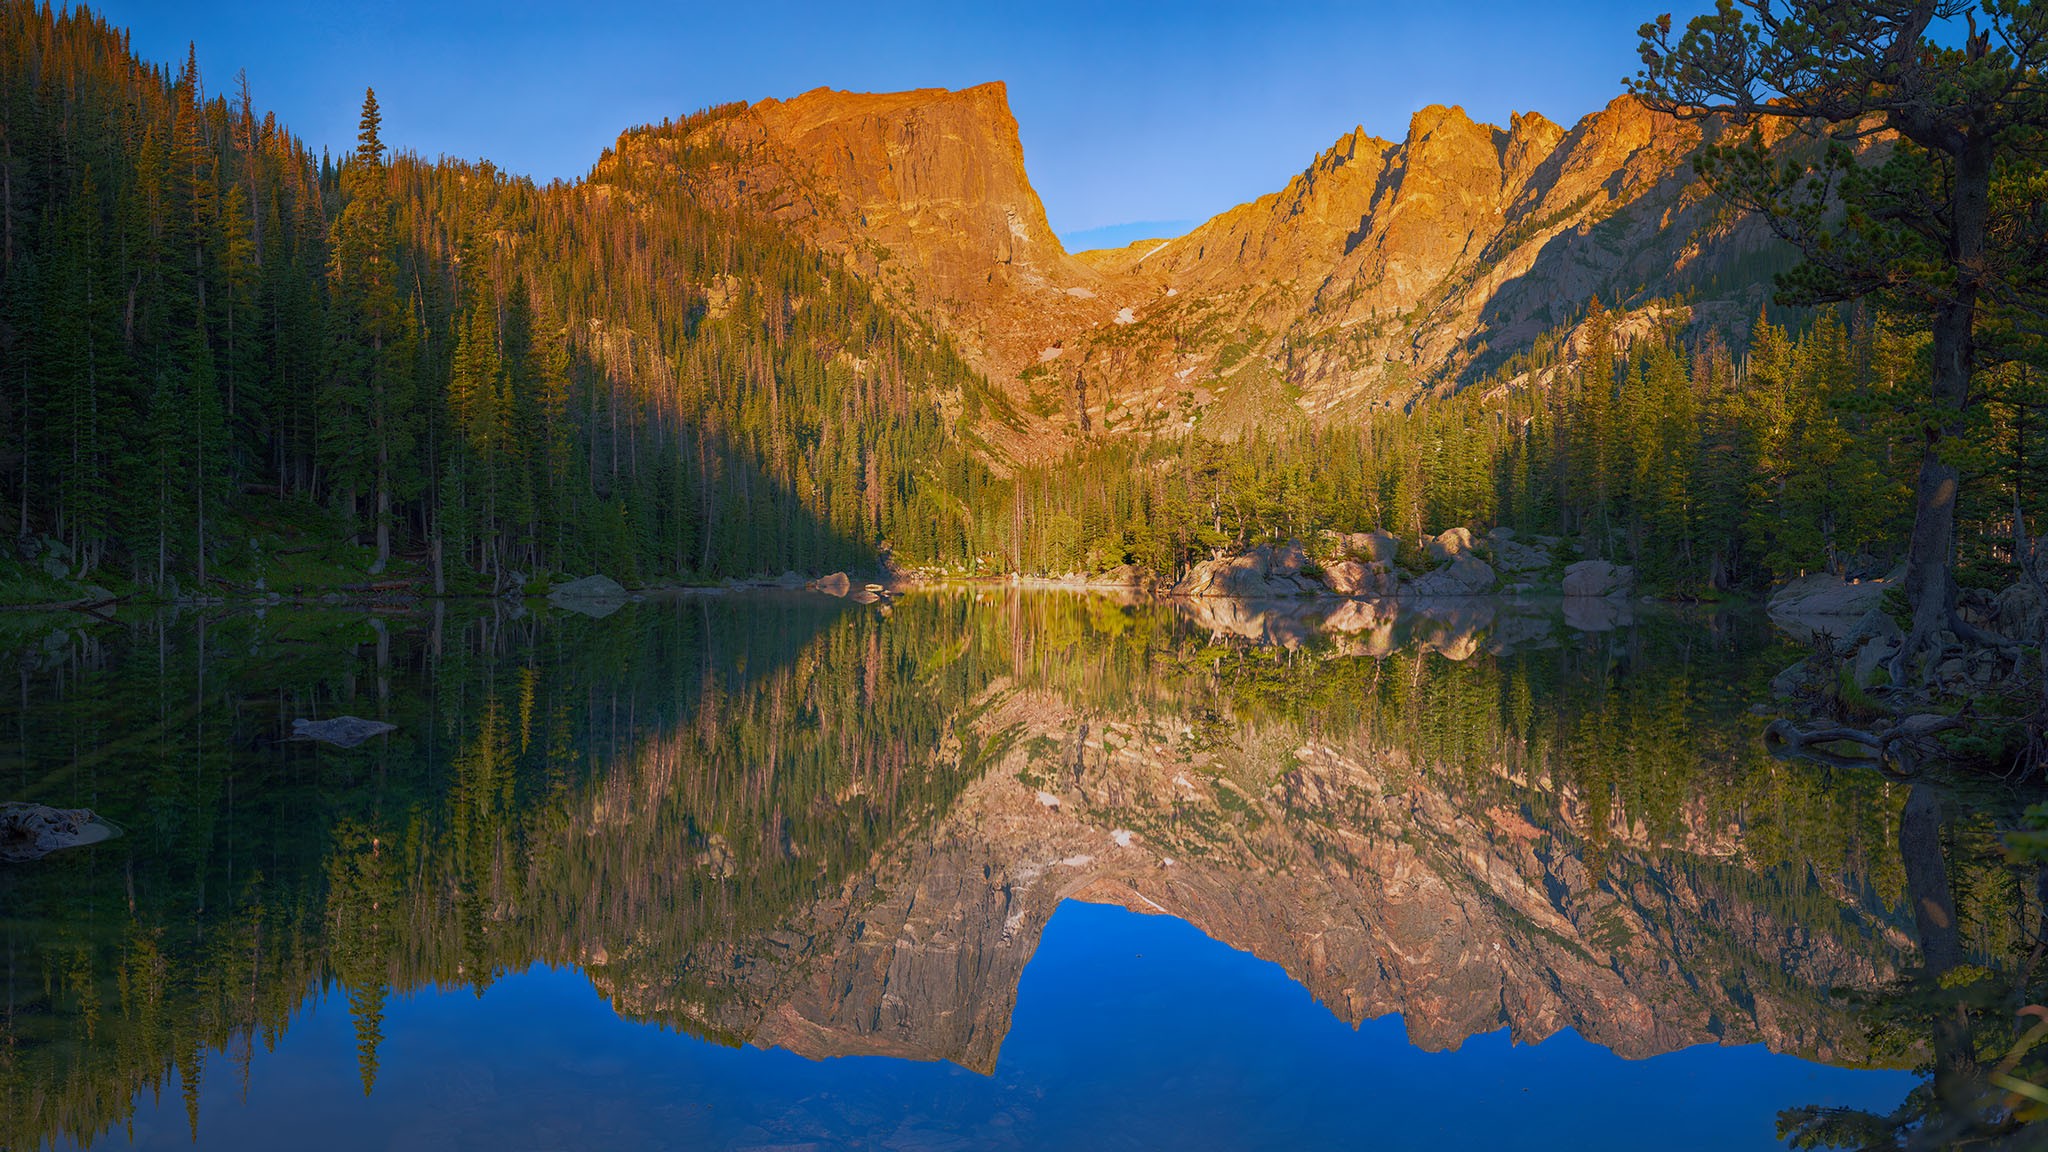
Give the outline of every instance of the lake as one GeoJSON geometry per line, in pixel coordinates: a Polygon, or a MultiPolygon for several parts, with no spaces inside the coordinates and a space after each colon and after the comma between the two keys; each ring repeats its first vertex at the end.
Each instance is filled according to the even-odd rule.
{"type": "Polygon", "coordinates": [[[1955,909],[1957,944],[1987,989],[2030,948],[2036,877],[2000,852],[1995,805],[1765,752],[1769,677],[1799,656],[1757,613],[1606,603],[1170,604],[1057,592],[938,588],[869,607],[810,594],[673,595],[593,619],[537,604],[390,611],[207,609],[93,624],[80,617],[0,618],[0,798],[92,808],[123,830],[114,840],[0,868],[0,1147],[803,1149],[1775,1148],[1782,1123],[1841,1127],[1927,1097],[1928,1072],[1957,1047],[1921,986],[1916,904],[1936,883],[1955,909]],[[348,715],[396,725],[353,748],[293,738],[295,722],[348,715]]]}

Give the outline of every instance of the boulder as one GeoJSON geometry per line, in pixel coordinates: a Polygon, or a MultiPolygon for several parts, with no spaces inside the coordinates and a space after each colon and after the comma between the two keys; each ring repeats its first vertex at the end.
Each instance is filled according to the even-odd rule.
{"type": "Polygon", "coordinates": [[[1474,544],[1472,533],[1464,527],[1455,527],[1435,536],[1424,535],[1421,540],[1425,550],[1431,559],[1442,563],[1473,552],[1474,544]]]}
{"type": "Polygon", "coordinates": [[[833,596],[844,597],[852,590],[851,580],[845,572],[836,572],[812,582],[809,586],[814,590],[833,596]]]}
{"type": "Polygon", "coordinates": [[[1368,532],[1342,534],[1338,539],[1339,549],[1343,556],[1370,564],[1375,563],[1392,564],[1396,558],[1399,542],[1392,534],[1376,530],[1368,532]]]}
{"type": "Polygon", "coordinates": [[[11,802],[0,805],[0,862],[15,863],[37,859],[54,851],[97,843],[117,834],[117,829],[87,809],[60,809],[38,804],[11,802]]]}
{"type": "Polygon", "coordinates": [[[1401,590],[1403,595],[1418,597],[1449,597],[1482,595],[1493,590],[1497,578],[1494,569],[1484,561],[1468,552],[1457,556],[1447,565],[1418,577],[1401,590]]]}
{"type": "Polygon", "coordinates": [[[1894,639],[1872,639],[1856,651],[1853,667],[1854,681],[1859,688],[1867,689],[1873,686],[1880,670],[1885,668],[1896,651],[1898,641],[1894,639]]]}
{"type": "Polygon", "coordinates": [[[1801,659],[1778,673],[1771,681],[1771,687],[1775,696],[1781,699],[1793,699],[1807,691],[1814,685],[1814,678],[1805,659],[1801,659]]]}
{"type": "Polygon", "coordinates": [[[1552,566],[1553,558],[1549,549],[1539,544],[1523,544],[1514,539],[1511,531],[1497,528],[1488,541],[1493,564],[1500,572],[1516,574],[1545,571],[1552,566]]]}
{"type": "Polygon", "coordinates": [[[396,731],[398,726],[385,722],[367,720],[352,716],[343,716],[323,721],[294,720],[291,739],[297,741],[318,741],[345,748],[353,748],[376,736],[396,731]]]}
{"type": "Polygon", "coordinates": [[[1634,586],[1634,569],[1601,560],[1582,560],[1567,566],[1562,585],[1563,594],[1567,597],[1599,597],[1630,594],[1634,586]]]}
{"type": "Polygon", "coordinates": [[[600,618],[614,613],[630,600],[630,593],[610,577],[599,574],[585,577],[557,586],[548,593],[548,600],[557,606],[586,615],[600,618]]]}
{"type": "Polygon", "coordinates": [[[1993,600],[1992,627],[2002,636],[2023,643],[2037,643],[2042,639],[2044,622],[2048,622],[2048,606],[2044,606],[2042,598],[2029,584],[2019,583],[2000,591],[1993,600]]]}
{"type": "Polygon", "coordinates": [[[1088,581],[1093,586],[1121,589],[1148,589],[1152,582],[1152,574],[1146,568],[1133,564],[1124,564],[1111,569],[1088,581]]]}
{"type": "Polygon", "coordinates": [[[1300,575],[1306,557],[1297,541],[1279,550],[1263,545],[1244,554],[1217,558],[1195,565],[1172,590],[1174,595],[1190,597],[1228,597],[1250,599],[1291,597],[1318,590],[1314,582],[1300,575]]]}
{"type": "Polygon", "coordinates": [[[1293,577],[1301,574],[1307,563],[1307,555],[1301,540],[1289,540],[1286,545],[1272,550],[1267,573],[1269,577],[1293,577]]]}
{"type": "Polygon", "coordinates": [[[1886,643],[1900,640],[1903,634],[1896,621],[1880,607],[1873,607],[1857,620],[1845,633],[1841,634],[1840,643],[1844,650],[1866,645],[1871,642],[1886,643]]]}
{"type": "Polygon", "coordinates": [[[1768,600],[1770,613],[1796,618],[1829,617],[1861,618],[1869,611],[1880,606],[1884,591],[1891,585],[1889,579],[1876,579],[1857,582],[1846,581],[1829,573],[1814,573],[1790,581],[1772,593],[1768,600]]]}
{"type": "Polygon", "coordinates": [[[1323,568],[1323,583],[1331,593],[1344,596],[1383,597],[1394,594],[1398,588],[1398,576],[1390,563],[1341,560],[1323,568]]]}

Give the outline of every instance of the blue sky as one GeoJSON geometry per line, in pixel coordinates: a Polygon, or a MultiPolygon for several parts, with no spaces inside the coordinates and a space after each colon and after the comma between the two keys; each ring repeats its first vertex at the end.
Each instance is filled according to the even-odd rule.
{"type": "Polygon", "coordinates": [[[1007,81],[1032,178],[1062,234],[1138,221],[1191,222],[1276,188],[1353,125],[1398,139],[1415,109],[1431,103],[1461,104],[1476,118],[1503,124],[1510,110],[1536,109],[1566,125],[1610,100],[1636,65],[1634,28],[1661,11],[1701,7],[1667,0],[1588,0],[1566,4],[1490,2],[1354,3],[1005,3],[1000,0],[710,4],[672,0],[451,0],[101,0],[99,11],[133,31],[135,49],[148,59],[179,60],[194,41],[208,88],[225,92],[245,67],[256,98],[316,145],[349,147],[363,86],[377,87],[390,143],[426,154],[482,158],[539,178],[580,176],[621,129],[730,100],[793,95],[814,87],[883,90],[1007,81]]]}

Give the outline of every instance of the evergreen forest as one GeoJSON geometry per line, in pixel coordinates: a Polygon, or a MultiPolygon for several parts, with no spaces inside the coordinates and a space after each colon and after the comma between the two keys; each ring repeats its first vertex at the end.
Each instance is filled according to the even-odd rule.
{"type": "Polygon", "coordinates": [[[481,163],[429,161],[385,148],[375,93],[366,93],[357,148],[339,159],[317,154],[255,105],[241,82],[210,92],[191,58],[174,72],[136,60],[123,33],[95,15],[10,0],[0,10],[0,365],[7,532],[55,543],[80,577],[127,581],[169,595],[289,571],[290,559],[261,551],[284,528],[309,524],[346,537],[372,576],[407,561],[442,589],[504,586],[506,574],[603,570],[629,581],[869,566],[884,539],[921,558],[961,552],[960,501],[941,494],[982,475],[942,428],[934,398],[967,387],[968,368],[931,329],[886,309],[848,272],[765,227],[706,209],[683,192],[622,169],[544,188],[481,163]]]}
{"type": "MultiPolygon", "coordinates": [[[[374,93],[366,93],[353,152],[319,155],[257,105],[241,78],[210,87],[194,60],[172,69],[137,60],[123,32],[91,13],[6,0],[0,18],[0,533],[19,541],[20,562],[55,554],[69,576],[164,598],[320,582],[319,566],[436,592],[501,591],[598,570],[634,585],[898,566],[951,574],[1071,574],[1138,565],[1168,579],[1222,550],[1381,528],[1409,541],[1459,525],[1557,537],[1562,556],[1631,563],[1649,588],[1687,598],[1756,590],[1805,571],[1881,576],[1901,560],[1912,525],[1929,344],[1925,321],[1872,303],[1764,310],[1748,324],[1621,328],[1600,302],[1479,378],[1407,403],[1316,422],[1292,411],[1231,435],[1097,436],[1050,464],[1016,464],[991,450],[980,426],[1004,408],[932,320],[882,298],[843,265],[766,223],[704,204],[676,174],[601,158],[585,180],[539,185],[489,165],[391,151],[374,93]]],[[[2042,509],[2041,389],[2016,357],[1987,370],[1947,449],[1963,474],[1956,534],[1961,581],[2000,582],[2014,512],[2042,509]]],[[[734,105],[633,131],[681,140],[734,105]]],[[[681,170],[719,158],[673,147],[681,170]]]]}

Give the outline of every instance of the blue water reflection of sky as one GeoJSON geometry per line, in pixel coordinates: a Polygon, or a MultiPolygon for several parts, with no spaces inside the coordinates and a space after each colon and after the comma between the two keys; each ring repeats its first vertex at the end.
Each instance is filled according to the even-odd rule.
{"type": "MultiPolygon", "coordinates": [[[[615,1017],[578,971],[538,969],[504,978],[480,998],[463,988],[390,1001],[375,1093],[363,1097],[346,998],[330,994],[253,1062],[245,1098],[230,1060],[216,1053],[206,1062],[198,1146],[203,1149],[894,1149],[1574,1149],[1772,1149],[1776,1110],[1802,1102],[1892,1108],[1914,1082],[1908,1074],[1838,1070],[1752,1048],[1699,1048],[1628,1062],[1567,1032],[1536,1046],[1510,1046],[1505,1030],[1470,1040],[1455,1054],[1415,1051],[1396,1017],[1353,1030],[1327,1012],[1277,966],[1207,939],[1183,921],[1070,902],[1055,914],[1023,979],[1012,1028],[992,1078],[951,1066],[863,1056],[814,1062],[781,1051],[735,1050],[615,1017]]],[[[175,1086],[137,1110],[133,1147],[192,1149],[183,1103],[175,1086]]],[[[119,1132],[105,1146],[129,1145],[119,1132]]]]}

